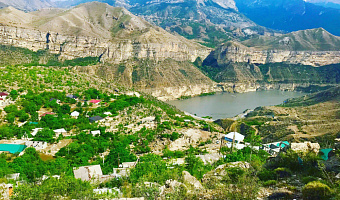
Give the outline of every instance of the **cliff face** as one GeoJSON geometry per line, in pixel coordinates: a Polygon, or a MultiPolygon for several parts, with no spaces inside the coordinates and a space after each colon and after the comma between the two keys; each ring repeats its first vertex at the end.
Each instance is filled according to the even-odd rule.
{"type": "Polygon", "coordinates": [[[124,8],[116,8],[103,3],[93,2],[91,3],[83,4],[69,10],[53,9],[47,9],[29,13],[22,12],[10,7],[0,10],[0,44],[9,45],[26,48],[35,51],[45,49],[49,49],[51,53],[60,54],[61,59],[70,59],[89,56],[100,57],[103,62],[118,63],[124,60],[132,58],[147,58],[157,60],[162,60],[169,58],[179,61],[184,61],[189,60],[194,61],[198,56],[205,57],[209,54],[210,49],[199,44],[188,40],[180,36],[176,36],[169,33],[161,28],[154,26],[142,19],[132,14],[124,8]]]}
{"type": "Polygon", "coordinates": [[[162,100],[165,100],[177,98],[184,96],[198,95],[202,93],[215,91],[215,84],[192,64],[187,61],[176,61],[172,59],[168,59],[158,62],[154,60],[146,59],[132,59],[119,64],[109,64],[87,67],[76,67],[75,70],[88,74],[95,74],[108,80],[118,83],[122,86],[129,88],[134,88],[140,91],[146,92],[162,100]]]}
{"type": "Polygon", "coordinates": [[[209,52],[207,49],[198,50],[196,49],[192,49],[187,45],[183,43],[178,43],[169,41],[166,43],[142,43],[137,41],[127,40],[114,41],[99,39],[91,37],[77,36],[70,36],[52,32],[43,32],[35,30],[6,26],[0,26],[0,44],[7,45],[12,45],[18,47],[26,48],[35,51],[40,50],[49,49],[50,53],[59,54],[62,59],[73,59],[79,57],[88,57],[86,56],[101,57],[102,62],[109,62],[118,63],[124,60],[129,59],[134,57],[139,58],[148,58],[158,60],[163,60],[167,58],[171,58],[180,61],[190,60],[194,61],[198,56],[202,57],[206,57],[209,52]]]}
{"type": "Polygon", "coordinates": [[[220,46],[213,52],[209,55],[208,60],[215,59],[218,64],[227,63],[243,63],[241,62],[248,63],[260,64],[275,63],[281,63],[283,62],[293,64],[298,64],[316,66],[321,66],[333,64],[340,63],[340,51],[301,51],[279,50],[259,50],[252,48],[247,47],[243,45],[232,42],[229,42],[224,45],[220,46]]]}

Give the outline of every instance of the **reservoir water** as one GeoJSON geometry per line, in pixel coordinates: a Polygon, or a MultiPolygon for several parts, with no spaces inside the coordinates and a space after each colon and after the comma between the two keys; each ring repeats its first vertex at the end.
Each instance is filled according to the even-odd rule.
{"type": "Polygon", "coordinates": [[[195,97],[189,99],[170,101],[168,103],[175,106],[179,109],[190,113],[195,114],[200,117],[211,116],[214,120],[218,119],[227,118],[233,117],[241,113],[247,109],[255,109],[256,107],[263,106],[277,105],[283,103],[284,100],[291,98],[299,97],[305,95],[306,93],[286,91],[272,90],[268,90],[266,91],[260,91],[244,93],[237,93],[233,94],[229,93],[218,93],[214,95],[209,96],[195,97]]]}

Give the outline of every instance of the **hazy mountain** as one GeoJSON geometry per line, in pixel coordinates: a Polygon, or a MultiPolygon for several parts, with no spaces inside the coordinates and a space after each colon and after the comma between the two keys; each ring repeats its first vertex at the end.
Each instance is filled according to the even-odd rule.
{"type": "MultiPolygon", "coordinates": [[[[248,38],[254,35],[273,34],[273,31],[267,29],[259,26],[240,13],[239,13],[234,0],[190,0],[186,1],[182,0],[160,0],[156,1],[144,0],[98,0],[113,6],[125,7],[134,14],[135,14],[145,19],[149,22],[165,29],[170,32],[179,34],[189,39],[195,39],[208,46],[214,47],[215,45],[233,38],[248,38]]],[[[91,1],[92,0],[73,0],[71,1],[62,1],[54,2],[61,7],[68,7],[76,5],[80,3],[91,1]]]]}
{"type": "Polygon", "coordinates": [[[303,1],[304,0],[236,0],[236,4],[240,12],[244,14],[256,23],[263,26],[274,29],[288,31],[294,31],[322,27],[331,33],[336,35],[340,35],[340,9],[327,8],[303,1]]]}
{"type": "Polygon", "coordinates": [[[340,9],[340,1],[338,0],[304,0],[307,2],[312,3],[317,5],[331,8],[335,8],[340,9]]]}
{"type": "Polygon", "coordinates": [[[0,9],[1,7],[1,3],[5,4],[6,5],[14,7],[21,10],[28,11],[38,10],[39,9],[49,7],[54,7],[55,5],[49,0],[0,0],[0,9]]]}
{"type": "Polygon", "coordinates": [[[241,43],[249,47],[254,47],[258,49],[273,50],[281,50],[304,51],[340,51],[340,37],[335,36],[331,34],[322,28],[315,29],[303,30],[286,34],[281,36],[273,37],[261,36],[244,41],[241,43]]]}

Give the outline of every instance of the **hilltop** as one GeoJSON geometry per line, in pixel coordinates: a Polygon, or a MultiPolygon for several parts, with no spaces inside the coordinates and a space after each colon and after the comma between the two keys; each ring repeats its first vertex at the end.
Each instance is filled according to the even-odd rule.
{"type": "Polygon", "coordinates": [[[282,35],[282,36],[271,37],[261,36],[250,39],[242,42],[245,46],[252,47],[263,50],[280,50],[303,51],[340,51],[340,37],[331,34],[322,28],[317,28],[315,29],[311,29],[298,31],[282,35]]]}

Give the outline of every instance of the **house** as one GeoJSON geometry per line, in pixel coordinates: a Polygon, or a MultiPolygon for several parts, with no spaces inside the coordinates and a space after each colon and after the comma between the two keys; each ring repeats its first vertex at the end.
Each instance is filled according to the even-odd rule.
{"type": "Polygon", "coordinates": [[[126,95],[130,96],[134,96],[139,97],[142,96],[137,92],[129,91],[131,92],[127,92],[126,95]]]}
{"type": "Polygon", "coordinates": [[[46,148],[47,146],[47,142],[41,141],[28,141],[24,144],[28,147],[33,147],[37,150],[41,150],[46,148]]]}
{"type": "Polygon", "coordinates": [[[142,125],[143,124],[149,122],[151,122],[155,120],[155,117],[151,116],[150,117],[146,117],[142,119],[141,120],[142,125]]]}
{"type": "Polygon", "coordinates": [[[0,95],[0,106],[7,106],[8,100],[7,102],[7,98],[8,94],[4,92],[1,92],[0,95]]]}
{"type": "Polygon", "coordinates": [[[133,162],[124,162],[119,166],[122,168],[131,168],[135,167],[135,166],[137,163],[137,161],[133,162]]]}
{"type": "Polygon", "coordinates": [[[96,100],[92,99],[94,100],[90,100],[89,103],[96,104],[98,104],[102,101],[100,100],[96,100]]]}
{"type": "Polygon", "coordinates": [[[105,112],[102,114],[107,115],[112,115],[112,113],[110,112],[105,112]]]}
{"type": "Polygon", "coordinates": [[[104,118],[99,116],[93,116],[95,117],[90,117],[89,120],[91,123],[95,122],[99,122],[104,120],[104,118]]]}
{"type": "Polygon", "coordinates": [[[76,95],[72,94],[68,95],[66,97],[74,99],[77,99],[78,97],[76,95]]]}
{"type": "Polygon", "coordinates": [[[74,111],[71,113],[71,117],[77,118],[78,116],[79,118],[80,113],[78,111],[74,111]]]}
{"type": "Polygon", "coordinates": [[[9,174],[5,175],[5,178],[9,180],[19,180],[20,176],[20,173],[15,173],[13,174],[9,174]]]}
{"type": "Polygon", "coordinates": [[[75,178],[77,179],[81,179],[83,181],[89,181],[93,179],[99,179],[103,174],[100,165],[94,165],[90,166],[83,166],[78,168],[74,168],[73,170],[75,178]]]}
{"type": "Polygon", "coordinates": [[[47,115],[55,115],[55,113],[51,112],[47,112],[39,116],[42,117],[43,117],[47,115]]]}
{"type": "Polygon", "coordinates": [[[0,98],[3,98],[1,99],[6,100],[7,96],[8,98],[8,93],[4,92],[1,92],[0,94],[0,98]]]}
{"type": "Polygon", "coordinates": [[[91,133],[93,136],[100,135],[101,134],[100,130],[95,130],[97,131],[91,131],[91,133]]]}
{"type": "Polygon", "coordinates": [[[224,137],[225,140],[229,142],[233,142],[234,139],[235,141],[235,143],[239,143],[243,141],[245,137],[245,136],[237,132],[231,132],[227,134],[224,137]]]}
{"type": "Polygon", "coordinates": [[[60,129],[53,130],[55,133],[57,138],[58,136],[59,138],[60,133],[61,134],[64,136],[66,136],[67,132],[64,128],[60,129]]]}
{"type": "Polygon", "coordinates": [[[31,135],[34,136],[41,130],[44,128],[36,128],[32,130],[34,132],[31,132],[31,135]]]}

